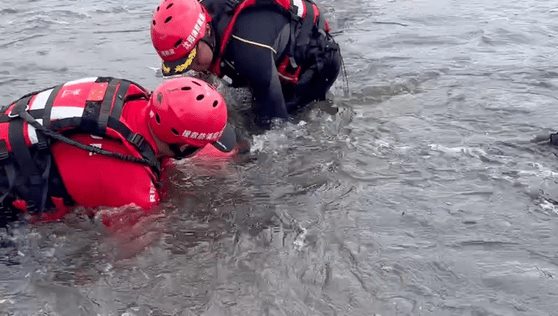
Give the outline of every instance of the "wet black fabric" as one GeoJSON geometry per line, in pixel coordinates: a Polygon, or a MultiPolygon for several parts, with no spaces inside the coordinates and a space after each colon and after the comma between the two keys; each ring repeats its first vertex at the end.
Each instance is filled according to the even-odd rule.
{"type": "Polygon", "coordinates": [[[259,121],[265,121],[275,117],[287,119],[288,115],[277,70],[276,63],[286,52],[290,34],[289,19],[284,15],[273,11],[257,9],[252,9],[239,16],[232,34],[246,40],[273,48],[271,49],[244,42],[232,37],[223,58],[230,65],[224,68],[224,74],[230,77],[233,81],[233,86],[247,86],[251,88],[254,99],[254,111],[259,121]]]}
{"type": "Polygon", "coordinates": [[[233,35],[238,38],[231,38],[223,57],[227,66],[223,68],[223,74],[232,79],[234,87],[247,86],[251,88],[254,99],[254,109],[259,125],[266,126],[271,118],[288,118],[289,113],[301,108],[314,100],[323,100],[327,92],[335,80],[339,72],[341,61],[339,48],[331,36],[322,31],[315,31],[310,41],[305,70],[296,86],[280,82],[277,65],[289,51],[290,47],[291,32],[290,19],[285,15],[273,10],[254,8],[247,10],[240,15],[233,29],[233,35]]]}
{"type": "Polygon", "coordinates": [[[339,75],[342,63],[342,59],[339,46],[330,35],[325,32],[317,35],[311,40],[309,51],[310,66],[302,73],[296,86],[284,86],[284,94],[286,101],[287,110],[291,113],[297,110],[311,102],[325,100],[327,93],[339,75]]]}

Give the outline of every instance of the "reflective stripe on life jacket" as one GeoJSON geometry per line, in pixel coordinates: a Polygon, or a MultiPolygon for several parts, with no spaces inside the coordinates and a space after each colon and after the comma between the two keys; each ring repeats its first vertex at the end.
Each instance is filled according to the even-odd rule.
{"type": "Polygon", "coordinates": [[[326,21],[320,16],[320,12],[318,8],[312,0],[203,0],[202,3],[207,7],[216,28],[216,32],[219,38],[219,42],[218,50],[211,66],[210,70],[219,77],[223,76],[223,68],[228,66],[223,59],[226,48],[232,36],[233,29],[237,19],[245,9],[258,7],[275,9],[284,14],[288,15],[291,21],[291,37],[289,45],[289,50],[277,65],[281,81],[296,84],[301,73],[307,65],[306,49],[314,32],[321,30],[329,33],[329,28],[326,21]],[[226,9],[218,8],[220,7],[226,7],[226,9]]]}
{"type": "Polygon", "coordinates": [[[29,212],[43,212],[47,203],[47,194],[52,191],[49,184],[53,174],[50,147],[51,139],[66,142],[82,149],[111,156],[130,161],[141,162],[151,167],[155,174],[159,174],[159,163],[153,149],[141,135],[133,132],[121,118],[122,110],[126,101],[143,98],[148,99],[149,95],[144,88],[128,80],[105,77],[96,77],[77,80],[26,95],[10,105],[0,110],[0,164],[3,168],[5,181],[0,183],[0,207],[8,207],[4,201],[8,196],[25,200],[29,212]],[[104,152],[100,149],[84,144],[72,144],[72,140],[62,135],[62,133],[82,133],[111,138],[132,144],[137,152],[130,156],[104,152]]]}

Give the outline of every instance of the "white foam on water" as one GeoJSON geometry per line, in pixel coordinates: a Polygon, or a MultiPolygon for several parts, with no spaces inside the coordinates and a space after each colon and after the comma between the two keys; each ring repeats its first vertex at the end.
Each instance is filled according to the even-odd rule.
{"type": "Polygon", "coordinates": [[[465,155],[477,158],[479,158],[482,156],[487,156],[487,153],[483,150],[479,148],[459,146],[460,147],[449,147],[438,144],[430,144],[429,146],[431,150],[443,153],[454,156],[465,155]]]}
{"type": "Polygon", "coordinates": [[[545,199],[543,199],[543,201],[537,205],[540,207],[545,211],[547,212],[551,212],[557,215],[558,215],[558,209],[556,205],[545,199]]]}
{"type": "Polygon", "coordinates": [[[539,163],[533,162],[529,164],[530,166],[535,168],[535,170],[520,170],[517,172],[521,175],[524,175],[540,177],[549,178],[554,178],[558,177],[558,173],[547,167],[539,163]]]}
{"type": "Polygon", "coordinates": [[[302,249],[305,245],[305,239],[307,235],[307,229],[301,226],[299,227],[301,231],[298,235],[293,243],[296,250],[301,251],[302,249]]]}
{"type": "Polygon", "coordinates": [[[264,152],[277,154],[281,149],[292,146],[293,138],[305,136],[309,131],[304,127],[308,124],[304,121],[301,121],[296,124],[292,124],[288,123],[284,128],[276,129],[272,129],[260,135],[253,136],[251,143],[251,153],[264,152]]]}

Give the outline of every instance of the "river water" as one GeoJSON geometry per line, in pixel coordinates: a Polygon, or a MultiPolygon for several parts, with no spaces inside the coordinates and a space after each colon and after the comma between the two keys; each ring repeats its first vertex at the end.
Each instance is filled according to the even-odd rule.
{"type": "MultiPolygon", "coordinates": [[[[199,162],[183,162],[171,176],[169,197],[161,206],[159,213],[112,231],[78,211],[61,222],[41,225],[21,225],[2,237],[0,252],[0,315],[556,315],[558,308],[558,189],[556,167],[558,150],[532,139],[552,132],[555,126],[558,83],[558,8],[552,1],[358,0],[325,0],[321,2],[343,48],[350,93],[344,95],[340,79],[334,88],[336,113],[323,104],[301,114],[296,123],[250,137],[253,147],[249,156],[229,164],[209,165],[199,162]]],[[[4,104],[28,92],[80,77],[108,75],[131,79],[153,89],[160,80],[153,69],[159,64],[149,40],[149,20],[157,1],[26,0],[0,3],[0,99],[4,104]]],[[[233,112],[242,102],[241,92],[225,91],[233,112]]],[[[104,213],[124,211],[105,209],[104,213]]]]}

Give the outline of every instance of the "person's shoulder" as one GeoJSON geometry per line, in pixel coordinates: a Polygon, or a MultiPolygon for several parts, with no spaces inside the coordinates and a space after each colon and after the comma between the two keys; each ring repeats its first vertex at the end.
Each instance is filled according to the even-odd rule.
{"type": "Polygon", "coordinates": [[[238,17],[237,25],[241,25],[247,23],[256,23],[257,27],[256,30],[270,28],[274,28],[276,23],[282,24],[291,22],[288,15],[280,10],[278,6],[277,8],[271,7],[259,7],[249,7],[243,11],[241,13],[238,17]],[[264,21],[267,23],[260,23],[264,21]]]}

